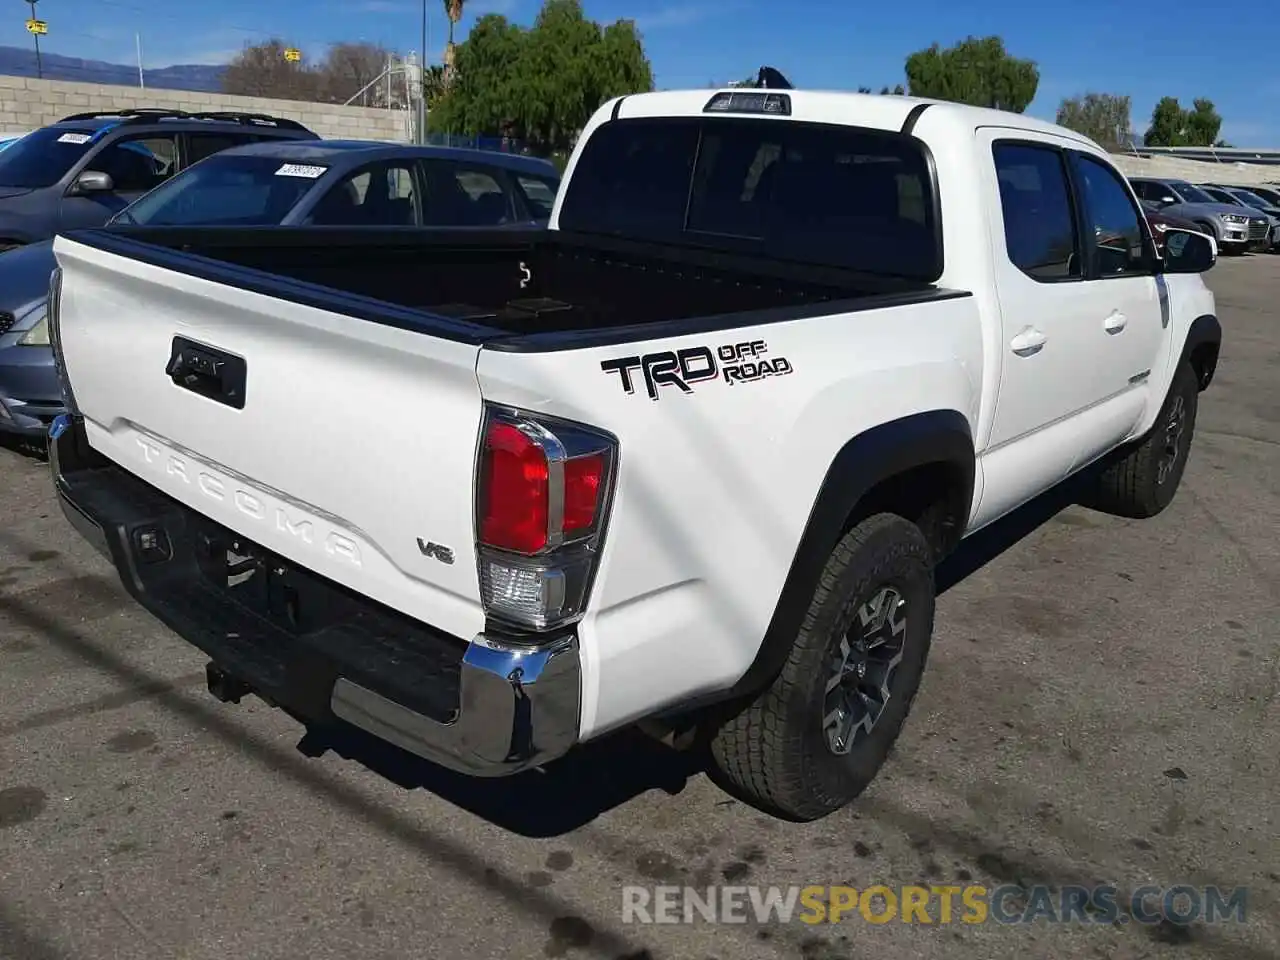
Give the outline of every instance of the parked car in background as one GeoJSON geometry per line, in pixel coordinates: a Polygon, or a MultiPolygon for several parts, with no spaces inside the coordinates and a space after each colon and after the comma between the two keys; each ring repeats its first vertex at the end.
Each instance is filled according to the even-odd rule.
{"type": "Polygon", "coordinates": [[[546,226],[559,186],[560,174],[550,161],[494,151],[363,141],[322,140],[266,143],[230,149],[153,191],[115,219],[119,223],[161,226],[448,226],[453,227],[546,226]]]}
{"type": "Polygon", "coordinates": [[[1280,246],[1280,208],[1258,194],[1246,188],[1214,183],[1205,183],[1198,186],[1217,199],[1260,212],[1267,216],[1270,226],[1270,241],[1266,246],[1269,250],[1280,246]]]}
{"type": "Polygon", "coordinates": [[[265,140],[319,139],[316,134],[294,121],[262,115],[211,112],[199,113],[154,109],[76,114],[25,136],[0,153],[0,251],[53,238],[57,233],[78,228],[102,226],[119,210],[179,172],[210,155],[233,146],[265,140]]]}
{"type": "Polygon", "coordinates": [[[1164,235],[1169,230],[1185,230],[1203,232],[1198,224],[1162,213],[1154,202],[1146,200],[1140,200],[1141,206],[1152,232],[1152,236],[1159,254],[1164,256],[1164,235]]]}
{"type": "Polygon", "coordinates": [[[1242,253],[1265,244],[1269,241],[1270,226],[1266,217],[1260,213],[1253,215],[1236,205],[1222,202],[1185,180],[1141,177],[1127,178],[1140,199],[1152,201],[1162,214],[1194,222],[1201,230],[1214,238],[1223,253],[1242,253]]]}
{"type": "Polygon", "coordinates": [[[52,356],[46,319],[47,298],[53,262],[52,240],[13,250],[0,257],[0,434],[21,434],[36,439],[62,409],[61,392],[52,365],[52,356]]]}
{"type": "Polygon", "coordinates": [[[1280,208],[1280,187],[1251,185],[1247,188],[1249,192],[1255,194],[1268,202],[1271,206],[1280,208]]]}
{"type": "MultiPolygon", "coordinates": [[[[490,151],[358,141],[275,142],[224,150],[183,171],[115,215],[109,223],[151,226],[209,226],[240,227],[300,226],[331,227],[389,226],[538,228],[546,225],[559,188],[560,175],[551,162],[490,151]]],[[[49,277],[55,265],[51,241],[41,241],[0,255],[0,431],[39,438],[63,407],[49,343],[46,306],[49,277]]]]}

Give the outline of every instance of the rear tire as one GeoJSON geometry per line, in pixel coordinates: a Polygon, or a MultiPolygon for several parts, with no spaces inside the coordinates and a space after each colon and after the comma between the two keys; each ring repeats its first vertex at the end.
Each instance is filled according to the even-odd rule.
{"type": "Polygon", "coordinates": [[[1177,370],[1165,401],[1152,429],[1143,439],[1103,470],[1086,505],[1106,513],[1126,518],[1145,519],[1157,515],[1170,504],[1178,488],[1189,458],[1198,405],[1199,383],[1195,368],[1184,361],[1177,370]]]}
{"type": "Polygon", "coordinates": [[[711,758],[732,789],[758,808],[788,819],[807,821],[822,818],[847,805],[869,785],[887,758],[910,711],[927,660],[934,619],[935,592],[931,546],[917,526],[894,514],[880,513],[863,520],[841,539],[829,557],[785,665],[770,686],[711,735],[711,758]]]}

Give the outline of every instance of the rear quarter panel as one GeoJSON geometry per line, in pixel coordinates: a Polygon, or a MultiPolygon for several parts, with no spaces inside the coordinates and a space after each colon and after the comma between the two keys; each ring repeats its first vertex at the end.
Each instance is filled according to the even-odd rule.
{"type": "Polygon", "coordinates": [[[620,439],[620,461],[615,498],[589,612],[581,624],[583,678],[582,736],[590,737],[687,698],[729,687],[743,675],[758,651],[823,478],[840,447],[869,427],[923,410],[951,408],[976,421],[982,374],[983,343],[975,299],[967,297],[598,347],[533,354],[482,349],[477,371],[485,400],[586,423],[610,431],[620,439]],[[752,382],[726,382],[721,360],[717,377],[693,384],[687,394],[672,385],[658,386],[652,399],[640,370],[633,371],[633,392],[624,391],[619,374],[601,369],[605,361],[704,346],[714,355],[736,352],[742,344],[787,371],[752,382]]]}

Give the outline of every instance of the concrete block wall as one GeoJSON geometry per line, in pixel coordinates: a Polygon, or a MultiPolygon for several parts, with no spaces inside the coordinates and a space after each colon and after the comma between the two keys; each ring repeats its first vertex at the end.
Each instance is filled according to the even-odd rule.
{"type": "Polygon", "coordinates": [[[409,112],[296,101],[233,96],[207,93],[44,80],[0,75],[0,131],[25,131],[39,128],[74,113],[120,109],[155,107],[189,111],[232,111],[272,115],[300,122],[322,137],[403,141],[409,137],[409,112]]]}
{"type": "Polygon", "coordinates": [[[1188,180],[1192,182],[1221,182],[1244,186],[1280,183],[1280,166],[1263,164],[1231,163],[1215,163],[1169,157],[1142,158],[1129,155],[1113,155],[1112,159],[1118,169],[1127,176],[1141,176],[1188,180]]]}

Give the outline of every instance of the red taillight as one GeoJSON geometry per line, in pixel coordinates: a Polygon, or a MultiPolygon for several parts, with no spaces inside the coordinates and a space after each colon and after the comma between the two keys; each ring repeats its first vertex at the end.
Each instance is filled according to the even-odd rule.
{"type": "Polygon", "coordinates": [[[481,475],[483,499],[481,512],[480,539],[486,545],[528,554],[536,553],[546,545],[548,537],[549,465],[544,449],[528,437],[517,426],[501,422],[491,422],[485,438],[481,475]]]}
{"type": "Polygon", "coordinates": [[[563,531],[569,533],[590,528],[594,522],[601,491],[605,467],[605,455],[597,453],[570,459],[564,463],[564,494],[563,531]]]}

